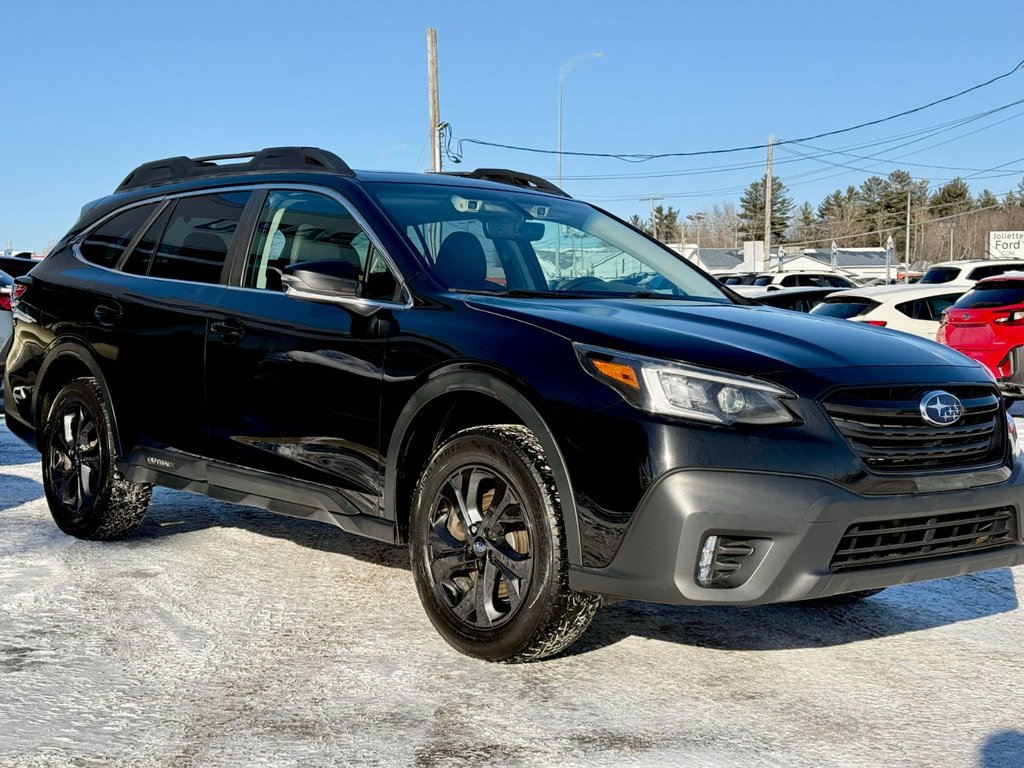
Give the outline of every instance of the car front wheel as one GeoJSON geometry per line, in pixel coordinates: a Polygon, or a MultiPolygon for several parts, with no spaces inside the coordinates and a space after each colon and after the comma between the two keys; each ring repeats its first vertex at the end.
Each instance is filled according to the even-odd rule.
{"type": "Polygon", "coordinates": [[[529,661],[557,654],[575,642],[588,627],[601,601],[598,596],[573,592],[568,585],[568,568],[561,510],[551,471],[537,440],[529,430],[516,424],[470,428],[453,436],[432,456],[417,485],[410,530],[412,569],[422,603],[435,628],[458,651],[483,660],[509,662],[529,661]]]}

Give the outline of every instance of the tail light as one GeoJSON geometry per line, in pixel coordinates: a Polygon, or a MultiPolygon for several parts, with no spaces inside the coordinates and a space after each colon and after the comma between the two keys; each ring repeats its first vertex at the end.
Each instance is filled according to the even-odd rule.
{"type": "Polygon", "coordinates": [[[11,311],[16,307],[18,302],[27,290],[27,285],[16,281],[11,287],[6,295],[0,293],[0,307],[11,311]],[[4,300],[4,299],[6,299],[6,306],[4,300]]]}
{"type": "Polygon", "coordinates": [[[1020,310],[1018,309],[1011,312],[1006,316],[994,319],[994,322],[998,324],[1015,325],[1024,323],[1024,310],[1020,310]]]}
{"type": "Polygon", "coordinates": [[[0,292],[0,310],[11,311],[12,307],[12,299],[9,293],[5,291],[0,292]]]}
{"type": "Polygon", "coordinates": [[[878,327],[887,327],[887,321],[877,320],[866,320],[861,322],[865,323],[864,324],[873,326],[878,327]]]}

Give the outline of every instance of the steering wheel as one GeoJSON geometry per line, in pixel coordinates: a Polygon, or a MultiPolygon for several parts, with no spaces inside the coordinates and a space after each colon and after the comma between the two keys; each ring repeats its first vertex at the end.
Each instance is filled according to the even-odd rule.
{"type": "Polygon", "coordinates": [[[570,279],[558,286],[558,290],[565,291],[577,290],[587,285],[591,285],[596,283],[604,287],[605,283],[601,278],[594,276],[581,276],[570,279]]]}

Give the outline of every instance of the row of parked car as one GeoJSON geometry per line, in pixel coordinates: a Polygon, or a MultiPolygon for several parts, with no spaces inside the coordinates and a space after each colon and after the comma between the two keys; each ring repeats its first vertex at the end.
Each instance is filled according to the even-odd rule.
{"type": "MultiPolygon", "coordinates": [[[[781,273],[742,278],[729,288],[759,302],[781,308],[822,316],[846,319],[908,333],[943,343],[982,363],[997,380],[1005,395],[1017,398],[1024,397],[1024,359],[1020,350],[1024,347],[1024,261],[1006,260],[995,263],[991,260],[951,262],[933,265],[918,283],[864,287],[854,287],[850,278],[830,273],[781,273]]],[[[728,284],[733,275],[718,278],[728,284]]]]}

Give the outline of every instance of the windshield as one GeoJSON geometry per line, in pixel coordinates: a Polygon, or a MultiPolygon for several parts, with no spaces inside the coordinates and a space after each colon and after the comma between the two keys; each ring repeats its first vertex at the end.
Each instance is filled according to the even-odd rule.
{"type": "Polygon", "coordinates": [[[931,267],[919,281],[922,284],[940,284],[952,281],[957,278],[960,272],[960,268],[936,267],[931,267]]]}
{"type": "Polygon", "coordinates": [[[678,299],[731,303],[718,285],[687,262],[617,220],[581,202],[517,190],[480,187],[381,182],[364,185],[413,247],[419,252],[441,282],[454,291],[554,297],[596,297],[678,299]]]}

